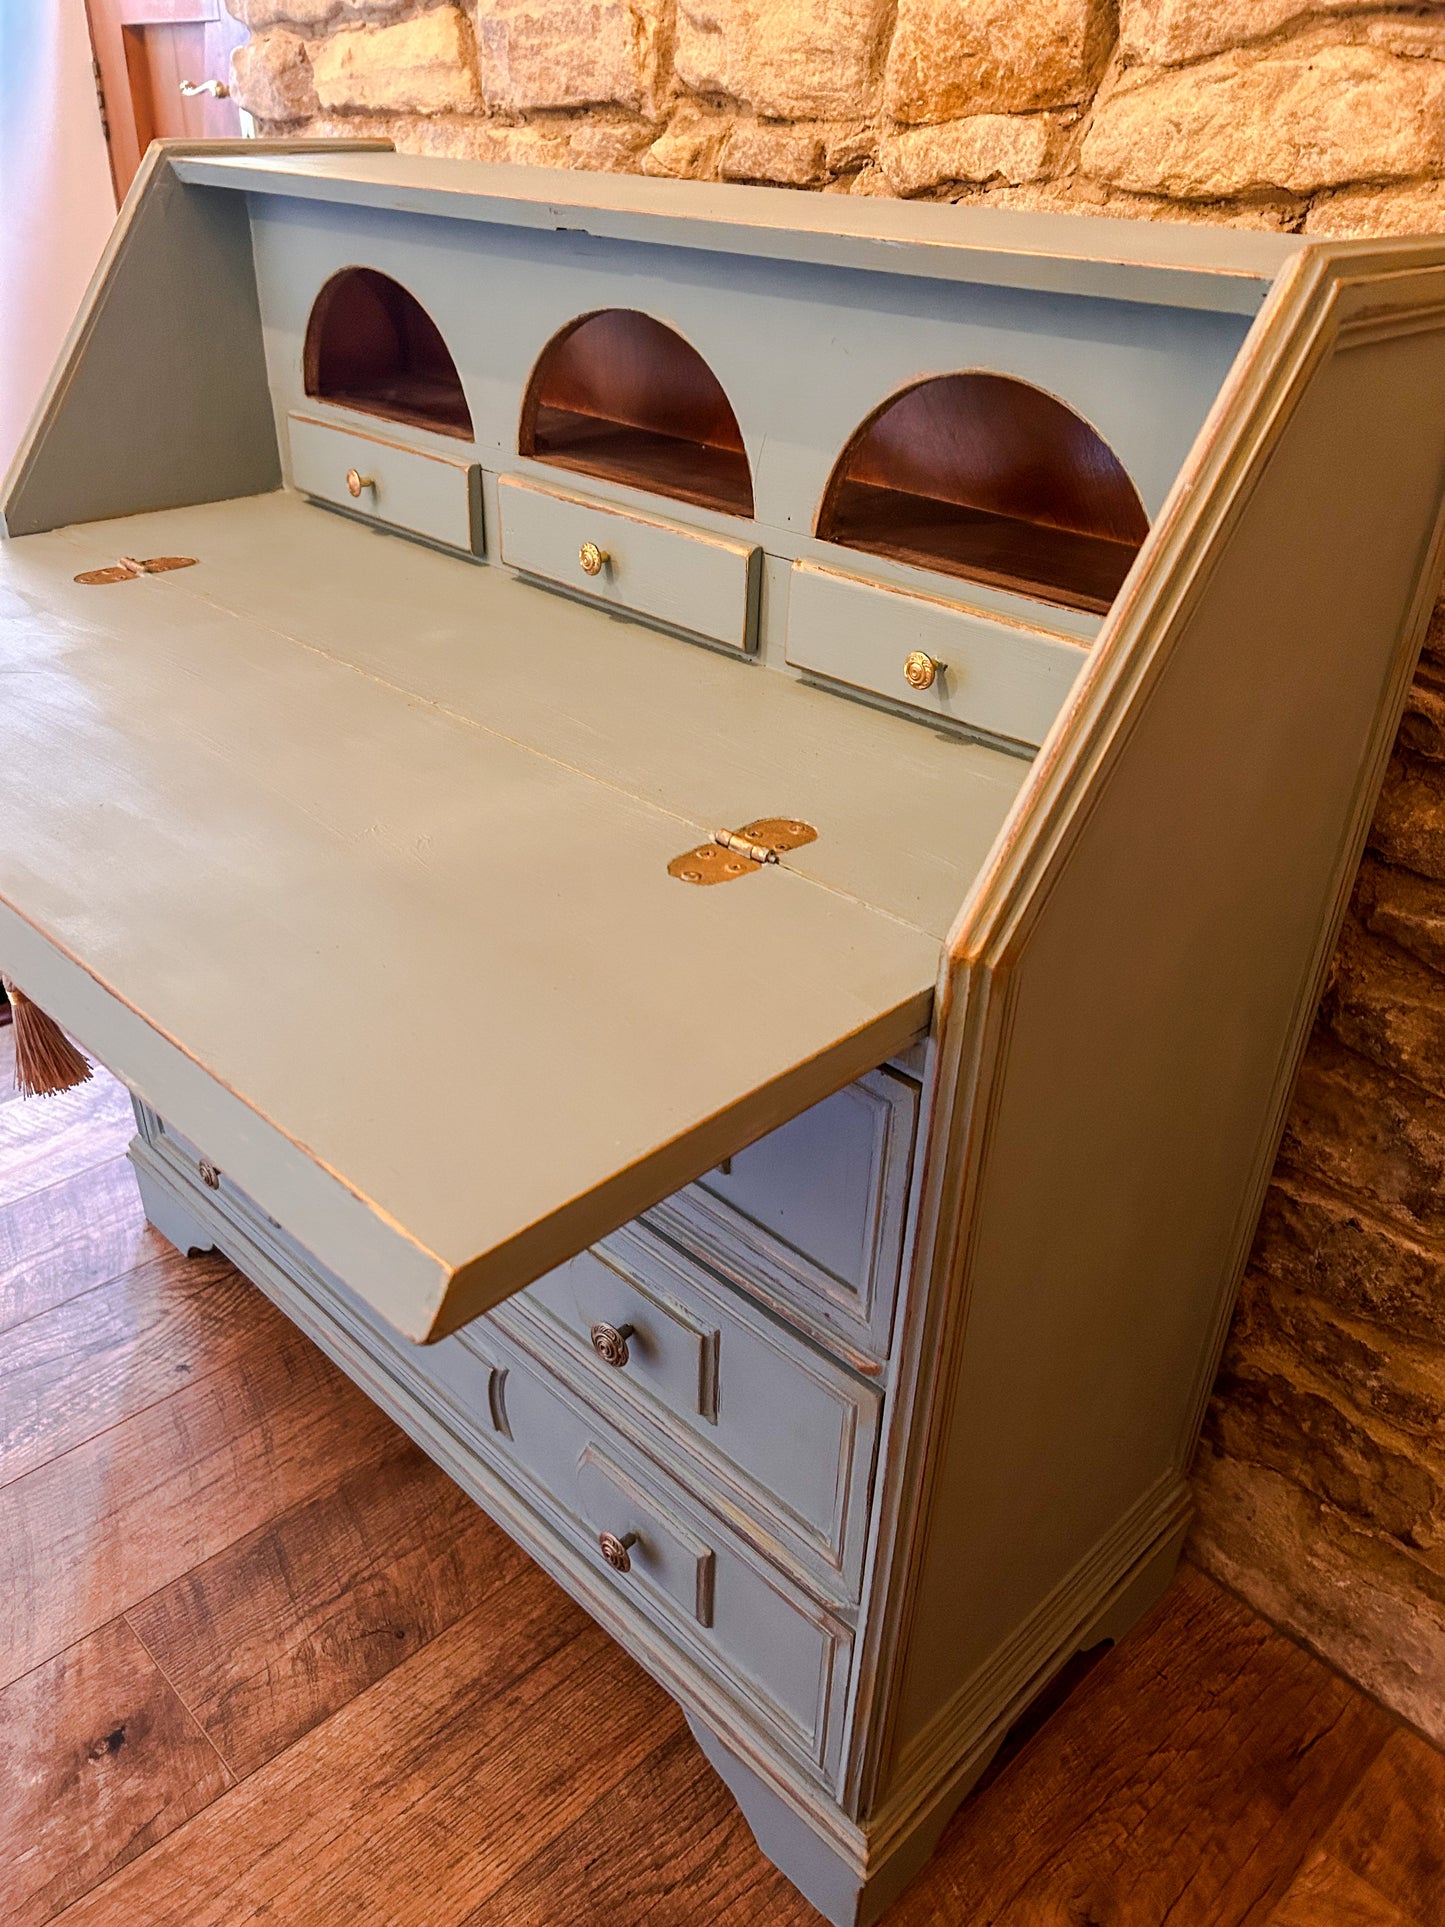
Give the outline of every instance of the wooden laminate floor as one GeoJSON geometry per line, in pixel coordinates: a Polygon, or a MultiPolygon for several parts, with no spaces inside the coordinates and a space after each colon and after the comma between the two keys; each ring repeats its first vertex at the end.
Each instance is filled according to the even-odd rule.
{"type": "MultiPolygon", "coordinates": [[[[7,1927],[230,1927],[261,1919],[275,1927],[804,1927],[818,1918],[764,1861],[666,1696],[234,1271],[214,1258],[183,1262],[144,1225],[125,1162],[129,1107],[110,1079],[39,1105],[8,1099],[10,1031],[0,1029],[0,1920],[7,1927]]],[[[1098,1665],[956,1818],[932,1866],[888,1918],[895,1927],[1441,1927],[1445,1920],[1445,1759],[1199,1574],[1186,1571],[1148,1623],[1098,1665]]]]}

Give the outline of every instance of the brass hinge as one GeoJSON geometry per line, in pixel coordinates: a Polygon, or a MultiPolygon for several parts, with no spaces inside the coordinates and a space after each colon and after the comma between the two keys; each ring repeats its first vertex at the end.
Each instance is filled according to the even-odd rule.
{"type": "Polygon", "coordinates": [[[102,585],[137,579],[142,576],[167,572],[196,565],[196,557],[164,556],[145,559],[122,556],[116,565],[83,572],[73,577],[76,583],[84,585],[102,585]]]}
{"type": "Polygon", "coordinates": [[[759,819],[744,825],[740,831],[716,830],[709,841],[677,857],[668,866],[669,875],[692,884],[705,885],[731,881],[778,862],[780,854],[803,846],[817,839],[815,828],[795,819],[759,819]]]}

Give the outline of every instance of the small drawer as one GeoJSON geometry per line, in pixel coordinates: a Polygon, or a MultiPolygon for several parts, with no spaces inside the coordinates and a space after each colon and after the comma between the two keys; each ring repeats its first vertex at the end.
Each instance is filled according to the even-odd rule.
{"type": "Polygon", "coordinates": [[[753,646],[760,558],[759,547],[606,506],[591,499],[505,476],[499,482],[500,545],[503,562],[521,571],[619,608],[630,610],[699,636],[746,650],[753,646]]]}
{"type": "Polygon", "coordinates": [[[480,554],[483,549],[479,466],[293,414],[289,421],[292,481],[299,491],[466,552],[480,554]]]}
{"type": "Polygon", "coordinates": [[[786,656],[791,666],[888,697],[932,715],[1031,746],[1040,744],[1068,695],[1089,651],[1075,638],[1002,620],[962,606],[871,582],[802,561],[791,570],[786,656]]]}
{"type": "MultiPolygon", "coordinates": [[[[459,1346],[473,1360],[475,1435],[568,1531],[589,1574],[638,1609],[715,1678],[791,1751],[817,1767],[836,1765],[852,1649],[847,1627],[766,1562],[702,1505],[671,1473],[633,1451],[583,1399],[536,1358],[487,1323],[459,1333],[459,1346]],[[601,1542],[604,1534],[616,1541],[612,1554],[626,1569],[611,1565],[601,1542]]],[[[452,1403],[462,1403],[461,1374],[452,1362],[452,1403]]]]}
{"type": "Polygon", "coordinates": [[[729,1280],[786,1313],[798,1312],[823,1339],[830,1333],[872,1359],[888,1356],[907,1217],[920,1088],[912,1080],[881,1068],[802,1113],[646,1214],[647,1221],[729,1280]]]}
{"type": "Polygon", "coordinates": [[[761,1523],[769,1537],[832,1589],[856,1599],[860,1584],[881,1395],[710,1276],[666,1242],[639,1226],[626,1228],[547,1275],[492,1316],[509,1329],[517,1319],[535,1318],[562,1348],[565,1370],[583,1375],[590,1395],[610,1411],[642,1423],[650,1448],[664,1454],[690,1448],[728,1504],[761,1523]]]}

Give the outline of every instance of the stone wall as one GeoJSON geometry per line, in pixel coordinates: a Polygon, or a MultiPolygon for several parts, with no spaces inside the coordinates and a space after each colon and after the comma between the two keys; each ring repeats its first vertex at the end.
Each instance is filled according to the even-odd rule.
{"type": "MultiPolygon", "coordinates": [[[[900,0],[488,0],[420,7],[415,0],[227,0],[253,34],[235,60],[236,93],[269,133],[379,133],[408,151],[873,194],[899,194],[1346,234],[1445,231],[1445,7],[1352,0],[900,0]]],[[[1198,1560],[1442,1742],[1445,1738],[1445,615],[1436,617],[1297,1096],[1196,1468],[1198,1560]]]]}

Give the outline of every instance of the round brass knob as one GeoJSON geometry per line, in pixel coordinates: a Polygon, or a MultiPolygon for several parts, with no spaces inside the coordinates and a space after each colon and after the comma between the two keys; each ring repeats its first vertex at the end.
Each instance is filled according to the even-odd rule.
{"type": "Polygon", "coordinates": [[[630,1547],[638,1543],[639,1535],[634,1531],[619,1537],[609,1532],[601,1532],[598,1538],[599,1547],[608,1564],[613,1570],[623,1574],[629,1573],[631,1569],[630,1547]]]}
{"type": "Polygon", "coordinates": [[[937,674],[945,665],[922,651],[913,651],[906,657],[903,669],[905,679],[911,687],[917,690],[925,690],[932,686],[937,674]]]}
{"type": "Polygon", "coordinates": [[[579,549],[579,563],[584,573],[592,577],[599,575],[610,559],[608,553],[592,541],[585,541],[579,549]]]}
{"type": "Polygon", "coordinates": [[[628,1341],[634,1333],[634,1327],[628,1323],[619,1328],[603,1322],[596,1322],[590,1327],[590,1339],[595,1352],[607,1365],[617,1368],[625,1367],[629,1362],[630,1355],[628,1341]]]}
{"type": "Polygon", "coordinates": [[[375,488],[374,478],[362,475],[356,468],[352,468],[347,471],[345,480],[348,492],[354,498],[359,498],[364,490],[375,488]]]}

